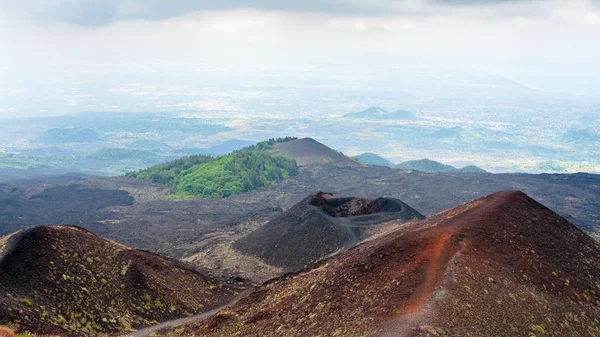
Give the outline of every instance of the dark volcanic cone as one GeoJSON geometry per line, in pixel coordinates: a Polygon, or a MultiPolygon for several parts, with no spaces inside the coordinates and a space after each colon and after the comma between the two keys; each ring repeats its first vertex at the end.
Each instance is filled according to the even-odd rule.
{"type": "Polygon", "coordinates": [[[235,243],[235,248],[244,253],[260,257],[268,263],[283,268],[288,271],[296,271],[340,249],[352,247],[360,240],[365,238],[372,230],[372,226],[393,220],[401,222],[424,218],[422,215],[398,199],[388,198],[369,199],[352,197],[337,197],[328,193],[318,192],[309,196],[286,212],[235,243]]]}
{"type": "Polygon", "coordinates": [[[304,138],[276,144],[270,149],[271,152],[285,156],[296,160],[298,166],[313,165],[327,165],[331,164],[345,166],[362,166],[364,165],[342,154],[311,138],[304,138]]]}
{"type": "Polygon", "coordinates": [[[236,289],[185,268],[176,261],[163,258],[153,254],[132,249],[101,238],[81,228],[69,226],[41,226],[18,232],[9,237],[0,238],[0,325],[17,324],[21,329],[41,333],[54,333],[67,336],[85,336],[114,334],[154,323],[206,311],[226,303],[235,296],[236,289]]]}

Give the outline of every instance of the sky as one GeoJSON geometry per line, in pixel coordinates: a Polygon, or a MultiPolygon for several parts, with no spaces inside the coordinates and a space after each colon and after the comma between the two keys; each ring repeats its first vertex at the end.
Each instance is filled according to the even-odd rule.
{"type": "Polygon", "coordinates": [[[20,109],[10,104],[24,104],[13,97],[30,93],[29,100],[44,100],[34,94],[38,87],[65,87],[92,78],[99,83],[119,82],[121,77],[160,78],[161,74],[185,73],[194,69],[269,70],[326,69],[334,66],[349,69],[373,69],[374,73],[397,67],[412,69],[419,67],[473,68],[502,76],[537,89],[600,97],[600,1],[592,0],[483,0],[315,0],[293,1],[269,0],[178,1],[160,0],[0,0],[0,118],[15,114],[20,109]]]}

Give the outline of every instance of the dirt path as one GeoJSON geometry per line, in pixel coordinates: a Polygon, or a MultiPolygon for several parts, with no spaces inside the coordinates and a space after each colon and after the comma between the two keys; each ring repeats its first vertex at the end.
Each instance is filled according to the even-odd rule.
{"type": "Polygon", "coordinates": [[[148,337],[150,333],[156,332],[163,329],[190,323],[198,322],[208,318],[212,316],[221,310],[229,307],[234,305],[243,297],[252,291],[254,289],[248,289],[243,291],[237,296],[228,303],[219,307],[204,313],[199,314],[192,316],[182,318],[164,322],[156,325],[147,327],[137,331],[122,335],[119,337],[148,337]]]}

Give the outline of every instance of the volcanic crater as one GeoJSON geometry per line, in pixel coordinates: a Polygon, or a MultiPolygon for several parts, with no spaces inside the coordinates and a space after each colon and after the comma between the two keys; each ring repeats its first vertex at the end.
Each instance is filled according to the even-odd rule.
{"type": "Polygon", "coordinates": [[[282,268],[286,271],[296,271],[320,259],[337,251],[349,248],[376,233],[381,229],[377,226],[393,221],[402,223],[425,218],[424,216],[400,200],[392,198],[383,198],[371,199],[355,197],[337,197],[331,193],[317,192],[312,194],[282,214],[236,242],[234,247],[242,253],[259,257],[269,264],[282,268]]]}

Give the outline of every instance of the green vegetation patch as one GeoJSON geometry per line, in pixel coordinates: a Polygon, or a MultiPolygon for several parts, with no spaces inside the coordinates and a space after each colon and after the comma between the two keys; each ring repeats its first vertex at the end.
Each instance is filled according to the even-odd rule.
{"type": "Polygon", "coordinates": [[[208,156],[200,155],[185,157],[136,172],[127,173],[126,176],[150,181],[154,183],[173,188],[173,195],[177,197],[201,197],[220,198],[247,192],[287,178],[297,174],[297,165],[295,160],[267,152],[274,144],[293,140],[297,138],[287,137],[268,140],[232,153],[214,158],[208,156]]]}

